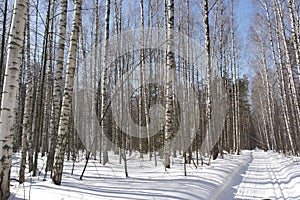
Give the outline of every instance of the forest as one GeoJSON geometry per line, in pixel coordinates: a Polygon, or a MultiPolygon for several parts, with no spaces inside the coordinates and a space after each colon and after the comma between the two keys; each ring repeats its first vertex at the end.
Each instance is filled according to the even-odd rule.
{"type": "Polygon", "coordinates": [[[35,177],[41,174],[44,181],[50,179],[56,185],[61,185],[64,180],[64,162],[73,162],[72,173],[81,156],[84,164],[79,178],[82,179],[89,162],[93,161],[101,166],[109,165],[112,155],[118,157],[118,164],[123,166],[125,177],[131,177],[127,165],[133,154],[138,156],[134,159],[151,161],[153,168],[161,165],[167,171],[172,169],[172,160],[181,157],[182,174],[188,176],[189,167],[208,166],[216,159],[221,159],[228,155],[240,155],[242,150],[251,150],[257,148],[299,157],[300,121],[300,0],[249,0],[253,10],[247,30],[241,29],[237,11],[242,0],[75,0],[0,0],[0,88],[1,92],[0,135],[0,199],[8,199],[11,194],[10,190],[11,182],[16,180],[20,184],[26,182],[26,176],[35,177]],[[11,177],[13,159],[18,154],[18,177],[11,177]],[[42,159],[46,160],[42,169],[39,167],[42,159]]]}

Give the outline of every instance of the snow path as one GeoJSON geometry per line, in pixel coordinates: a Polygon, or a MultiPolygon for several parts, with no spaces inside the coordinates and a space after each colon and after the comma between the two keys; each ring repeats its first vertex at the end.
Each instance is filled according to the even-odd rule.
{"type": "MultiPolygon", "coordinates": [[[[249,163],[250,159],[250,150],[240,155],[226,155],[224,159],[218,159],[213,161],[210,166],[200,166],[196,169],[193,164],[187,166],[187,176],[183,176],[183,171],[182,156],[173,159],[172,164],[172,168],[165,172],[161,159],[158,160],[158,166],[154,168],[154,163],[146,159],[138,159],[139,155],[133,156],[128,160],[129,174],[129,178],[124,178],[124,172],[123,165],[118,164],[118,156],[110,154],[111,162],[104,166],[97,161],[91,160],[89,163],[83,180],[78,180],[84,165],[84,156],[81,156],[82,160],[76,163],[74,175],[70,174],[72,167],[72,161],[65,161],[63,180],[61,186],[54,185],[49,177],[46,181],[42,181],[43,177],[43,166],[47,160],[41,158],[39,164],[39,170],[42,170],[40,176],[36,177],[30,177],[30,174],[26,174],[26,183],[21,185],[14,181],[11,188],[12,194],[10,200],[30,199],[31,200],[54,200],[52,199],[77,200],[107,199],[118,200],[157,199],[164,200],[168,199],[173,200],[206,200],[219,198],[219,193],[224,197],[222,191],[225,187],[235,176],[235,174],[241,172],[238,170],[249,163]]],[[[18,179],[19,153],[14,157],[14,164],[12,170],[12,177],[18,179]]],[[[230,192],[229,197],[221,200],[233,200],[233,192],[230,192]]]]}
{"type": "MultiPolygon", "coordinates": [[[[84,166],[85,156],[81,155],[80,160],[75,164],[74,175],[70,175],[72,168],[72,161],[65,161],[63,180],[61,186],[54,185],[49,177],[46,181],[42,181],[43,177],[44,166],[46,162],[45,158],[40,158],[39,165],[39,169],[42,173],[37,177],[31,177],[29,173],[26,174],[26,180],[25,184],[20,185],[15,181],[10,182],[12,185],[11,190],[12,194],[10,200],[30,199],[31,200],[51,200],[55,199],[74,200],[110,199],[115,200],[157,199],[184,200],[239,200],[243,199],[252,200],[262,200],[263,198],[275,200],[281,199],[296,200],[300,200],[300,157],[290,157],[280,154],[272,152],[254,151],[242,151],[241,155],[225,155],[224,159],[218,159],[213,161],[210,166],[200,166],[196,169],[192,164],[187,166],[187,176],[183,176],[183,170],[182,157],[174,158],[172,162],[172,168],[165,172],[161,159],[158,159],[158,166],[154,168],[154,162],[146,159],[139,159],[139,154],[134,155],[128,159],[129,174],[130,178],[124,178],[124,172],[123,165],[118,164],[118,155],[110,154],[111,162],[104,166],[95,160],[90,160],[83,180],[78,180],[84,166]]],[[[16,154],[13,160],[12,174],[12,178],[18,179],[20,154],[16,154]]]]}
{"type": "Polygon", "coordinates": [[[238,185],[236,194],[234,199],[247,199],[251,200],[260,199],[274,199],[278,200],[283,199],[300,199],[300,174],[299,165],[293,165],[294,161],[293,159],[285,157],[282,155],[270,152],[257,151],[252,153],[252,160],[249,164],[248,168],[245,173],[242,182],[238,185]]]}

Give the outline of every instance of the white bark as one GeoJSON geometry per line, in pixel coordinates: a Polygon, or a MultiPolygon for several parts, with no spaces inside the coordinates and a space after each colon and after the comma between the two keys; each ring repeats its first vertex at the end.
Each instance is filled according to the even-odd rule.
{"type": "Polygon", "coordinates": [[[78,47],[79,33],[79,27],[81,16],[81,12],[82,0],[76,0],[75,3],[74,15],[72,31],[69,50],[68,57],[66,77],[65,84],[65,89],[63,97],[62,105],[59,123],[57,143],[56,146],[54,158],[52,179],[55,184],[60,185],[61,183],[63,167],[65,148],[66,137],[68,129],[69,124],[69,120],[71,112],[71,105],[73,89],[76,60],[77,51],[78,47]]]}
{"type": "Polygon", "coordinates": [[[16,94],[18,89],[19,75],[19,71],[21,63],[22,55],[22,48],[24,37],[24,33],[26,18],[27,6],[29,5],[28,0],[15,0],[13,12],[12,23],[9,36],[7,60],[6,65],[2,98],[1,106],[0,127],[0,164],[1,162],[0,169],[0,199],[7,199],[10,194],[10,175],[13,137],[13,124],[15,116],[16,94]]]}
{"type": "Polygon", "coordinates": [[[287,133],[291,145],[292,151],[292,152],[295,156],[297,149],[296,151],[296,146],[294,143],[292,135],[292,125],[293,121],[291,120],[296,120],[296,123],[298,123],[297,119],[299,115],[299,107],[297,105],[296,111],[297,111],[297,115],[296,116],[294,110],[295,112],[294,104],[298,105],[298,102],[296,96],[295,86],[293,78],[293,74],[291,68],[290,61],[287,44],[286,41],[286,36],[283,23],[282,14],[278,7],[280,5],[275,2],[274,3],[273,8],[276,24],[276,31],[277,47],[278,53],[279,71],[281,78],[282,88],[284,112],[286,112],[286,116],[287,124],[289,125],[287,133]],[[286,68],[288,73],[287,89],[285,86],[284,68],[284,64],[286,64],[286,68]],[[291,104],[291,111],[289,114],[288,104],[288,100],[291,104]],[[281,44],[281,39],[283,40],[285,51],[282,49],[281,44]],[[282,30],[280,32],[279,28],[281,26],[282,30]],[[291,95],[288,94],[289,90],[291,93],[291,95]],[[286,60],[284,60],[284,55],[285,57],[286,60]],[[281,35],[283,37],[281,38],[280,37],[281,35]]]}
{"type": "Polygon", "coordinates": [[[208,152],[213,146],[211,139],[211,91],[211,72],[212,74],[211,65],[211,59],[210,42],[209,23],[209,17],[208,0],[204,0],[204,13],[203,20],[204,24],[205,40],[206,63],[206,111],[206,137],[208,141],[206,141],[208,146],[208,152]]]}
{"type": "Polygon", "coordinates": [[[61,102],[62,83],[63,83],[62,77],[63,69],[64,58],[65,40],[66,31],[67,5],[68,1],[66,0],[62,0],[61,3],[61,10],[59,30],[58,49],[56,60],[56,67],[54,83],[53,96],[53,100],[52,113],[50,121],[50,148],[47,160],[47,167],[46,171],[51,170],[52,168],[54,156],[54,152],[56,143],[59,121],[61,102]]]}
{"type": "Polygon", "coordinates": [[[167,77],[166,94],[166,106],[165,117],[166,121],[165,126],[165,133],[164,154],[164,164],[165,168],[170,168],[171,145],[171,138],[173,134],[174,130],[174,118],[173,97],[173,87],[175,75],[175,67],[174,46],[174,0],[169,0],[168,3],[168,15],[167,48],[167,69],[166,73],[167,77]]]}
{"type": "Polygon", "coordinates": [[[263,72],[262,78],[266,92],[267,104],[267,112],[264,112],[268,114],[268,124],[270,124],[270,130],[268,130],[268,134],[272,137],[273,141],[272,142],[275,146],[276,147],[277,145],[275,139],[274,122],[272,105],[273,105],[272,95],[273,96],[271,89],[269,77],[269,72],[267,64],[267,59],[265,53],[265,48],[263,48],[261,49],[261,53],[263,60],[263,72]]]}
{"type": "Polygon", "coordinates": [[[295,120],[295,124],[294,129],[295,127],[296,134],[299,133],[300,121],[299,117],[300,115],[299,103],[298,102],[297,93],[294,78],[294,74],[292,68],[292,64],[290,56],[289,48],[287,42],[287,38],[288,38],[286,33],[284,21],[283,17],[283,13],[281,3],[277,0],[275,2],[276,12],[278,16],[280,27],[281,28],[280,33],[282,37],[284,47],[285,63],[288,74],[288,84],[291,94],[291,103],[292,101],[291,107],[293,119],[295,120]]]}
{"type": "MultiPolygon", "coordinates": [[[[267,19],[267,23],[269,34],[269,39],[272,52],[272,57],[276,72],[279,79],[279,85],[278,83],[280,94],[280,101],[282,105],[283,109],[283,115],[284,121],[286,128],[287,135],[290,141],[293,151],[293,153],[295,153],[294,146],[291,135],[291,133],[290,116],[288,115],[287,98],[286,92],[285,89],[286,88],[285,83],[283,76],[282,61],[281,54],[281,50],[280,46],[278,46],[278,50],[279,52],[278,57],[279,61],[277,62],[275,50],[275,46],[274,41],[272,30],[271,19],[270,15],[269,6],[265,0],[261,3],[263,3],[264,9],[266,13],[267,19]]],[[[277,36],[278,38],[278,34],[276,34],[277,36]]]]}

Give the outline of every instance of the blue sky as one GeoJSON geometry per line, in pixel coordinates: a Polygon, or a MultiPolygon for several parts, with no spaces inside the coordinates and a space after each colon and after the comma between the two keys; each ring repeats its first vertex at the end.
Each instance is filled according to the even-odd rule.
{"type": "Polygon", "coordinates": [[[253,4],[252,5],[252,0],[239,0],[238,5],[236,8],[236,13],[237,19],[236,23],[238,27],[238,31],[240,36],[242,40],[242,46],[243,46],[241,50],[242,61],[242,65],[240,70],[241,74],[247,74],[250,79],[251,77],[251,70],[248,66],[247,60],[248,56],[247,45],[247,39],[251,22],[252,17],[254,13],[253,4]]]}
{"type": "Polygon", "coordinates": [[[254,10],[253,9],[252,0],[240,0],[238,6],[236,10],[237,18],[238,16],[237,23],[239,26],[239,31],[247,33],[254,10]]]}

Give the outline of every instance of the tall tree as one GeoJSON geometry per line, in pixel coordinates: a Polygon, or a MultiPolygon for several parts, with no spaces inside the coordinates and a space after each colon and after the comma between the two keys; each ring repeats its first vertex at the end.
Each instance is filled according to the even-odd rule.
{"type": "Polygon", "coordinates": [[[10,192],[10,176],[12,156],[12,151],[13,135],[14,131],[13,126],[15,114],[14,110],[16,103],[16,95],[18,88],[19,77],[21,61],[22,61],[22,48],[24,37],[24,33],[26,20],[27,6],[29,6],[29,0],[15,0],[14,5],[12,23],[9,35],[8,48],[8,53],[5,72],[4,82],[1,105],[0,128],[0,163],[0,199],[8,199],[10,192]]]}
{"type": "MultiPolygon", "coordinates": [[[[61,3],[60,21],[59,28],[58,48],[56,60],[56,68],[54,82],[53,99],[52,112],[50,122],[50,148],[47,160],[46,172],[52,169],[53,161],[54,157],[54,153],[56,142],[58,129],[60,112],[61,102],[62,85],[63,81],[62,76],[63,73],[64,59],[65,43],[67,19],[67,9],[68,1],[66,0],[62,0],[61,3]]],[[[47,172],[45,175],[46,176],[47,172]]]]}
{"type": "MultiPolygon", "coordinates": [[[[93,87],[95,91],[96,90],[97,78],[98,73],[97,72],[98,66],[99,68],[98,61],[98,50],[99,26],[99,9],[98,0],[96,0],[96,7],[95,12],[96,17],[95,30],[95,34],[94,51],[94,79],[92,89],[93,87]]],[[[97,148],[99,147],[98,143],[98,135],[96,131],[95,135],[95,139],[94,143],[93,148],[94,159],[96,160],[96,151],[98,150],[97,148]]],[[[92,92],[92,109],[94,109],[96,110],[91,112],[96,112],[97,108],[94,107],[98,104],[96,104],[96,98],[97,98],[92,92]]],[[[94,124],[93,124],[90,126],[94,126],[94,124]]]]}
{"type": "MultiPolygon", "coordinates": [[[[294,79],[294,75],[292,67],[292,63],[290,53],[290,48],[288,44],[288,39],[286,31],[286,26],[284,22],[284,15],[281,4],[278,0],[274,0],[274,16],[279,15],[277,16],[278,24],[278,30],[276,33],[281,35],[283,43],[283,52],[282,52],[285,59],[285,67],[288,74],[288,87],[291,94],[289,98],[290,98],[291,106],[291,113],[289,113],[293,116],[294,124],[294,132],[299,133],[300,122],[299,120],[300,112],[298,100],[297,95],[296,87],[294,79]]],[[[297,148],[297,146],[294,147],[297,148]]]]}
{"type": "MultiPolygon", "coordinates": [[[[107,63],[108,53],[108,46],[107,42],[105,42],[104,53],[104,58],[103,65],[104,63],[103,70],[103,74],[101,86],[102,87],[101,96],[102,101],[101,106],[101,119],[102,119],[101,124],[102,132],[103,136],[104,136],[102,140],[103,152],[103,165],[105,165],[108,161],[108,138],[104,135],[108,134],[108,119],[107,115],[108,105],[108,97],[107,93],[108,87],[108,67],[106,61],[107,63]]],[[[109,33],[110,9],[110,0],[106,0],[106,5],[105,26],[105,41],[108,41],[109,37],[109,33]]]]}
{"type": "Polygon", "coordinates": [[[31,103],[32,93],[31,95],[32,89],[31,91],[32,85],[31,69],[30,54],[30,19],[29,10],[30,6],[27,7],[27,12],[26,31],[26,35],[27,39],[26,44],[26,52],[27,56],[26,63],[26,94],[25,101],[24,116],[22,134],[22,149],[21,160],[19,176],[19,183],[23,183],[25,179],[24,172],[25,174],[27,147],[27,134],[31,134],[31,103]]]}
{"type": "Polygon", "coordinates": [[[34,144],[35,148],[34,155],[33,170],[32,168],[33,174],[31,175],[36,176],[37,174],[38,157],[40,150],[40,144],[42,133],[43,128],[45,97],[45,93],[46,93],[45,89],[47,65],[48,55],[50,24],[51,5],[52,5],[51,1],[48,2],[47,14],[44,33],[43,38],[43,45],[41,62],[42,64],[39,75],[39,77],[37,89],[37,95],[35,101],[37,102],[36,107],[36,111],[34,114],[34,121],[33,125],[34,129],[33,128],[34,134],[34,144]]]}
{"type": "Polygon", "coordinates": [[[299,93],[297,85],[298,80],[297,69],[297,51],[295,47],[297,46],[297,15],[295,12],[295,1],[292,0],[284,2],[276,0],[257,0],[256,4],[259,8],[255,18],[253,31],[251,40],[253,40],[252,44],[257,55],[253,59],[255,65],[263,67],[257,72],[256,79],[263,85],[254,84],[252,97],[253,101],[253,112],[254,124],[258,126],[258,135],[263,141],[265,146],[275,150],[292,151],[293,154],[297,154],[299,147],[296,142],[299,137],[299,112],[298,97],[299,93]]]}
{"type": "Polygon", "coordinates": [[[68,55],[67,69],[66,73],[65,86],[60,117],[59,123],[58,134],[57,142],[55,151],[52,176],[52,179],[55,184],[60,185],[61,183],[63,168],[65,148],[67,132],[68,132],[69,121],[71,112],[71,105],[73,89],[75,72],[76,58],[78,48],[79,32],[79,28],[81,16],[82,4],[82,0],[75,0],[74,11],[74,15],[72,29],[70,44],[68,55]]]}
{"type": "Polygon", "coordinates": [[[173,134],[174,130],[174,125],[173,121],[174,117],[173,100],[174,93],[173,95],[173,89],[175,74],[175,70],[176,64],[175,66],[174,44],[174,29],[175,31],[174,22],[174,0],[169,0],[168,3],[168,12],[167,45],[167,66],[166,74],[167,78],[166,89],[166,101],[165,120],[166,118],[165,126],[165,130],[164,137],[165,141],[164,146],[164,164],[165,168],[170,168],[171,145],[171,138],[173,134]]]}
{"type": "Polygon", "coordinates": [[[209,4],[208,0],[204,0],[203,3],[204,10],[203,11],[204,32],[205,38],[205,42],[206,62],[206,110],[206,136],[209,149],[213,146],[210,136],[211,136],[211,103],[211,75],[212,71],[211,66],[211,52],[210,47],[211,49],[210,41],[210,37],[209,18],[209,4]]]}

